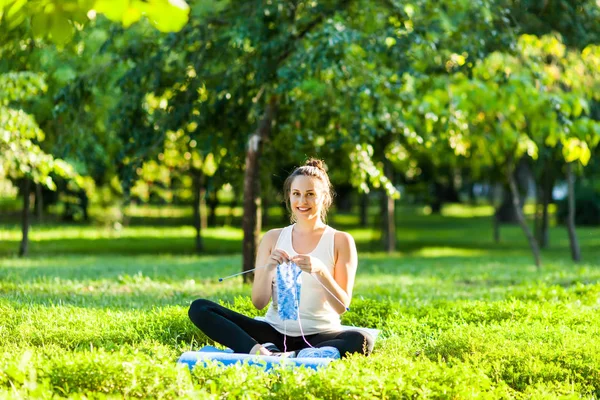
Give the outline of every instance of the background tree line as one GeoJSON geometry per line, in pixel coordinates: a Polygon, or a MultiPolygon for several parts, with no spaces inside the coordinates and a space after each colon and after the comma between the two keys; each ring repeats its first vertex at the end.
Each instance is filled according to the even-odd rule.
{"type": "Polygon", "coordinates": [[[440,211],[444,203],[487,197],[495,208],[494,238],[500,241],[500,223],[519,223],[530,243],[536,264],[540,265],[539,247],[548,247],[549,206],[558,183],[566,183],[567,199],[557,213],[569,230],[573,259],[580,259],[574,224],[600,224],[598,145],[600,138],[600,10],[596,1],[439,1],[349,0],[301,1],[131,2],[127,8],[116,7],[118,1],[47,2],[45,11],[26,2],[6,0],[0,3],[0,176],[13,182],[23,198],[21,255],[26,253],[31,202],[40,216],[53,202],[63,202],[66,220],[87,220],[89,202],[118,203],[117,223],[128,224],[127,205],[135,203],[184,204],[192,206],[196,249],[203,252],[202,229],[216,223],[216,209],[220,202],[243,206],[243,270],[252,269],[259,232],[268,218],[269,206],[284,203],[279,192],[286,173],[306,157],[316,155],[326,160],[338,193],[337,208],[360,210],[362,224],[368,224],[366,208],[375,200],[381,209],[382,250],[396,250],[394,209],[401,191],[408,200],[429,204],[433,213],[440,211]],[[527,193],[534,193],[537,205],[532,229],[521,211],[527,193]]]}

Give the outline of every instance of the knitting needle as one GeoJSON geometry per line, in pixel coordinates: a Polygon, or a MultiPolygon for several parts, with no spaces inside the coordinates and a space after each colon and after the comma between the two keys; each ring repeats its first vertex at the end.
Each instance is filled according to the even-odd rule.
{"type": "Polygon", "coordinates": [[[244,274],[254,271],[258,269],[266,267],[268,264],[263,266],[254,268],[249,270],[237,273],[221,278],[219,278],[219,282],[222,282],[223,280],[238,276],[244,274]]]}

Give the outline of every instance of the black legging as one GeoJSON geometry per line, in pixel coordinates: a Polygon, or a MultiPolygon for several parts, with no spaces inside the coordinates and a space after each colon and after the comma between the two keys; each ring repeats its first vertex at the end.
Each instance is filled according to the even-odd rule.
{"type": "MultiPolygon", "coordinates": [[[[189,309],[188,314],[192,322],[207,336],[214,341],[230,348],[237,353],[248,353],[257,344],[272,343],[280,349],[284,351],[284,335],[279,332],[268,323],[254,319],[228,309],[214,302],[204,299],[198,299],[193,301],[189,309]]],[[[366,355],[370,354],[374,344],[370,335],[357,331],[348,330],[330,333],[319,333],[305,336],[306,340],[314,347],[332,346],[338,349],[342,357],[352,353],[358,353],[366,355]]],[[[286,336],[286,351],[294,351],[309,347],[301,336],[286,336]]]]}

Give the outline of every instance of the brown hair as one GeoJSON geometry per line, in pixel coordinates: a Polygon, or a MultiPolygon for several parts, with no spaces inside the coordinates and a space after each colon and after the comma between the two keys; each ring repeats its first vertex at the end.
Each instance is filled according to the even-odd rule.
{"type": "Polygon", "coordinates": [[[290,217],[293,223],[295,220],[289,198],[291,189],[291,185],[295,177],[300,176],[308,176],[318,178],[324,185],[324,198],[322,202],[321,219],[325,221],[327,213],[332,203],[334,194],[330,180],[326,170],[326,166],[322,160],[311,158],[306,161],[305,165],[297,168],[288,176],[284,183],[284,197],[287,209],[290,213],[290,217]]]}

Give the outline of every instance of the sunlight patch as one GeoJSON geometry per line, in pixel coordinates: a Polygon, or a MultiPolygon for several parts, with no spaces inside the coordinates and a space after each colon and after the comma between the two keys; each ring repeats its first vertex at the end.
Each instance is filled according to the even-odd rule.
{"type": "Polygon", "coordinates": [[[414,253],[415,255],[428,258],[443,257],[472,257],[483,256],[489,253],[483,250],[475,249],[469,249],[446,247],[426,247],[414,253]]]}
{"type": "Polygon", "coordinates": [[[493,215],[494,211],[493,207],[488,205],[476,206],[467,206],[460,204],[449,204],[444,206],[441,212],[442,216],[461,218],[481,217],[485,216],[489,216],[493,215]]]}
{"type": "MultiPolygon", "coordinates": [[[[61,229],[57,229],[53,227],[30,227],[30,241],[62,240],[73,239],[95,240],[102,239],[135,238],[193,238],[195,235],[194,227],[188,226],[169,228],[160,228],[145,226],[126,227],[119,231],[107,228],[100,228],[93,226],[85,226],[81,227],[61,227],[61,229]]],[[[234,228],[224,227],[217,228],[208,228],[203,231],[203,236],[224,239],[239,239],[243,238],[243,231],[234,228]]],[[[0,240],[20,241],[22,235],[19,227],[16,226],[11,229],[0,231],[0,240]]]]}

